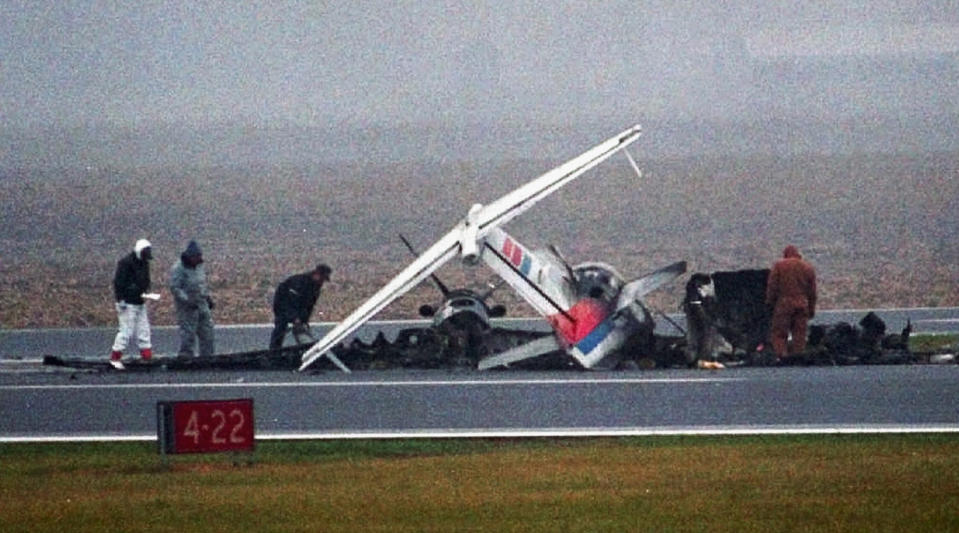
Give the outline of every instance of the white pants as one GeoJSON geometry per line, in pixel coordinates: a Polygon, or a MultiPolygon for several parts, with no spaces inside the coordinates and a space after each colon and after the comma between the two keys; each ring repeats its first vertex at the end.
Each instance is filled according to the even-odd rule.
{"type": "Polygon", "coordinates": [[[122,352],[127,346],[131,338],[135,335],[138,346],[141,350],[151,348],[151,334],[146,305],[134,305],[121,302],[117,302],[115,306],[118,314],[119,330],[116,336],[112,349],[114,351],[122,352]]]}

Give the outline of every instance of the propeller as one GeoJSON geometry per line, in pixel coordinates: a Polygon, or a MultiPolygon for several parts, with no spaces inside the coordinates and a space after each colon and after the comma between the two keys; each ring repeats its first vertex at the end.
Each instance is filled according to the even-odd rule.
{"type": "MultiPolygon", "coordinates": [[[[430,276],[434,283],[441,292],[444,297],[447,297],[450,291],[444,283],[439,279],[437,275],[431,274],[430,276]]],[[[413,255],[415,257],[419,255],[409,241],[405,237],[405,236],[399,233],[399,237],[413,255]]]]}
{"type": "MultiPolygon", "coordinates": [[[[496,283],[488,282],[487,284],[489,288],[486,292],[478,296],[481,302],[486,303],[486,301],[505,281],[501,279],[496,283]]],[[[449,298],[450,290],[434,273],[429,276],[445,298],[449,298]]],[[[505,306],[498,305],[492,307],[488,306],[489,316],[495,318],[505,316],[506,312],[505,306]]],[[[433,316],[436,311],[431,305],[422,305],[419,310],[420,315],[426,317],[433,316]]],[[[399,234],[399,237],[413,255],[417,257],[418,253],[404,235],[399,234]]]]}
{"type": "Polygon", "coordinates": [[[569,283],[575,283],[576,279],[574,272],[570,264],[559,250],[555,245],[550,244],[548,247],[549,251],[556,257],[566,270],[567,275],[569,283]]]}

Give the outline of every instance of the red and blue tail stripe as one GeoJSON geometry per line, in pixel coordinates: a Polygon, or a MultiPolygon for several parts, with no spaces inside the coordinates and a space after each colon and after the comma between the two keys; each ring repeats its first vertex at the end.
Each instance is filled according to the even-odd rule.
{"type": "Polygon", "coordinates": [[[585,337],[574,345],[584,354],[589,354],[601,343],[607,338],[614,328],[614,322],[611,316],[599,324],[585,337]]]}
{"type": "Polygon", "coordinates": [[[529,254],[525,253],[522,247],[514,242],[511,238],[507,237],[504,241],[502,251],[503,256],[506,257],[517,270],[525,276],[528,276],[532,266],[532,261],[529,254]]]}

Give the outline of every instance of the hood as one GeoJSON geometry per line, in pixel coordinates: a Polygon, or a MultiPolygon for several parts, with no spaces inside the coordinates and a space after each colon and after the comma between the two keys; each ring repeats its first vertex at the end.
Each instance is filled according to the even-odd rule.
{"type": "Polygon", "coordinates": [[[790,246],[786,246],[783,252],[783,258],[800,258],[802,257],[799,252],[798,248],[792,245],[788,245],[790,246]]]}
{"type": "Polygon", "coordinates": [[[331,273],[332,269],[327,264],[321,263],[314,268],[313,272],[318,273],[327,281],[331,279],[331,273]]]}
{"type": "Polygon", "coordinates": [[[202,251],[196,241],[191,240],[185,250],[181,255],[181,260],[186,267],[194,268],[203,262],[202,251]]]}
{"type": "Polygon", "coordinates": [[[143,252],[144,250],[152,247],[150,242],[145,239],[140,239],[135,243],[134,250],[136,258],[142,260],[150,258],[148,257],[145,258],[143,252]]]}
{"type": "Polygon", "coordinates": [[[185,250],[182,255],[185,257],[198,257],[202,255],[202,252],[199,246],[195,240],[190,240],[185,250]]]}

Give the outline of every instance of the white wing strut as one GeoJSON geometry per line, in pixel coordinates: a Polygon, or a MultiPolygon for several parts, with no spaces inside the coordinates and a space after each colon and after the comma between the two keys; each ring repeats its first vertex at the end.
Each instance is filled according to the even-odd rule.
{"type": "Polygon", "coordinates": [[[458,253],[468,260],[477,261],[485,237],[494,228],[511,220],[531,207],[540,200],[597,165],[634,141],[641,135],[641,127],[636,125],[500,198],[486,206],[475,204],[464,219],[367,301],[358,308],[305,353],[299,371],[304,370],[318,358],[344,339],[384,307],[413,287],[458,253]]]}

